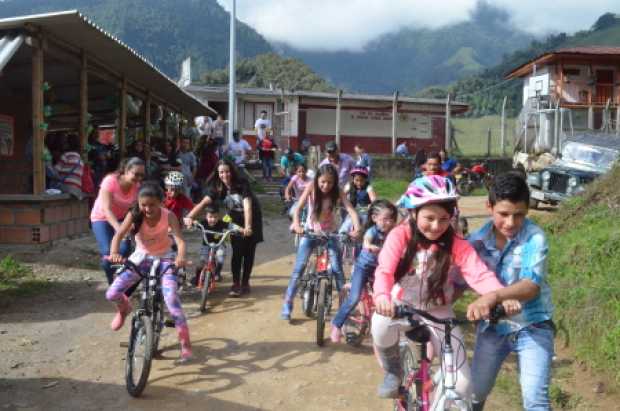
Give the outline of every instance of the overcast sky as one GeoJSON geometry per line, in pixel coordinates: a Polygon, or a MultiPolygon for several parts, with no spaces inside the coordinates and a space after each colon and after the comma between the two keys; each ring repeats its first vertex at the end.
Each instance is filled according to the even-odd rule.
{"type": "MultiPolygon", "coordinates": [[[[475,7],[477,0],[237,0],[237,18],[248,24],[269,40],[285,42],[298,48],[309,50],[359,50],[369,41],[382,34],[391,32],[403,27],[436,27],[468,19],[468,12],[475,7]]],[[[511,14],[513,22],[521,28],[534,34],[565,31],[569,33],[589,28],[600,15],[608,11],[620,13],[620,2],[616,0],[492,0],[491,4],[505,8],[511,14]]],[[[228,11],[233,0],[217,0],[228,11]]]]}

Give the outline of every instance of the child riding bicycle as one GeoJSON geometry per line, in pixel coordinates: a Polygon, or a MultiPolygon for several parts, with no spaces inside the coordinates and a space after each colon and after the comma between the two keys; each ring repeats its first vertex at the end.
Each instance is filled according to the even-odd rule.
{"type": "MultiPolygon", "coordinates": [[[[446,318],[454,317],[452,305],[459,280],[453,267],[458,267],[466,283],[482,296],[468,306],[468,319],[475,320],[488,317],[490,310],[497,304],[512,297],[477,255],[467,241],[455,235],[451,222],[456,208],[458,196],[451,181],[444,177],[434,175],[421,177],[413,181],[397,204],[409,211],[409,218],[390,232],[378,257],[378,266],[375,272],[374,295],[376,313],[372,316],[372,336],[376,351],[385,371],[384,381],[377,391],[381,398],[395,398],[398,394],[402,376],[399,345],[399,332],[402,325],[393,319],[395,304],[403,303],[426,310],[435,317],[446,318]]],[[[469,370],[463,350],[456,353],[456,364],[463,364],[457,372],[456,392],[464,398],[469,398],[469,370]]],[[[433,352],[441,352],[441,342],[444,338],[442,331],[432,329],[431,342],[433,352]]],[[[463,340],[462,332],[456,327],[451,334],[455,339],[463,340]]],[[[511,314],[519,303],[511,302],[507,309],[511,314]]]]}
{"type": "Polygon", "coordinates": [[[351,289],[348,298],[340,307],[336,315],[332,321],[331,336],[332,342],[336,343],[340,341],[342,335],[341,329],[350,313],[355,308],[359,301],[362,291],[369,280],[373,277],[377,264],[377,256],[389,231],[395,226],[398,218],[398,211],[394,205],[386,200],[376,200],[371,205],[369,211],[369,215],[365,233],[363,239],[363,247],[356,260],[351,279],[351,289]]]}
{"type": "MultiPolygon", "coordinates": [[[[179,268],[185,265],[186,246],[181,234],[180,224],[174,215],[168,210],[162,207],[163,193],[160,187],[154,184],[144,184],[138,192],[138,201],[126,216],[112,240],[109,260],[113,263],[121,263],[124,259],[119,253],[120,241],[130,233],[135,236],[136,244],[136,250],[129,258],[132,263],[138,267],[140,271],[145,272],[149,270],[153,260],[148,257],[157,257],[161,259],[162,285],[163,296],[168,310],[174,321],[181,347],[181,360],[188,360],[192,355],[189,330],[177,291],[178,286],[175,268],[179,268]],[[179,251],[175,256],[172,250],[172,242],[168,234],[170,229],[179,251]]],[[[132,308],[130,303],[124,292],[141,279],[140,275],[130,270],[125,270],[116,277],[106,292],[106,299],[116,304],[117,312],[111,323],[112,330],[117,331],[123,326],[126,316],[131,312],[132,308]]]]}
{"type": "Polygon", "coordinates": [[[183,193],[185,176],[179,171],[170,171],[164,179],[165,191],[165,199],[163,203],[164,207],[172,212],[180,222],[182,220],[184,212],[188,212],[192,210],[194,206],[193,202],[183,193]]]}
{"type": "MultiPolygon", "coordinates": [[[[222,220],[220,214],[218,205],[213,203],[205,206],[205,220],[201,221],[201,223],[205,229],[215,232],[221,232],[233,228],[233,225],[222,220]]],[[[203,266],[206,262],[211,247],[209,243],[215,243],[219,242],[221,236],[213,233],[206,233],[206,240],[209,242],[205,242],[205,238],[203,238],[200,253],[200,258],[203,266]]],[[[221,244],[215,252],[216,258],[216,262],[214,276],[216,281],[221,281],[221,272],[226,255],[227,244],[221,244]]],[[[196,268],[196,279],[200,272],[201,268],[196,268]]]]}
{"type": "MultiPolygon", "coordinates": [[[[367,218],[369,205],[376,200],[376,195],[374,190],[368,180],[368,170],[364,167],[355,167],[350,171],[351,181],[346,184],[345,185],[343,190],[348,200],[357,211],[359,220],[361,225],[365,225],[367,218]]],[[[341,226],[339,230],[340,233],[348,233],[351,228],[351,218],[347,217],[341,226]]]]}
{"type": "MultiPolygon", "coordinates": [[[[360,226],[357,213],[338,186],[338,174],[335,167],[329,163],[319,167],[312,184],[307,185],[300,198],[294,213],[292,228],[297,234],[303,234],[305,230],[329,233],[336,231],[336,217],[338,204],[342,204],[351,217],[353,226],[352,236],[357,236],[360,230],[360,226]],[[301,211],[307,205],[308,216],[303,228],[300,221],[301,211]]],[[[310,256],[316,244],[316,240],[308,237],[302,237],[299,244],[295,263],[284,298],[281,314],[281,319],[290,320],[299,278],[303,272],[310,256]]],[[[339,291],[344,284],[344,277],[340,247],[336,239],[330,238],[328,246],[331,269],[336,277],[336,286],[339,291]]]]}

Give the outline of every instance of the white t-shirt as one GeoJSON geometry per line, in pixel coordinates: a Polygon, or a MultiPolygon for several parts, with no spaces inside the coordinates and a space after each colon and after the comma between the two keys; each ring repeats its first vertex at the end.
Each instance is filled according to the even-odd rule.
{"type": "Polygon", "coordinates": [[[265,137],[266,131],[266,130],[271,128],[271,121],[268,119],[264,119],[260,118],[258,119],[257,119],[254,126],[257,131],[257,137],[260,141],[261,140],[265,137]],[[261,125],[264,125],[264,128],[261,128],[261,125]]]}
{"type": "Polygon", "coordinates": [[[234,157],[236,165],[243,163],[246,158],[246,152],[252,149],[245,139],[241,139],[237,142],[233,141],[229,143],[227,151],[234,157]]]}

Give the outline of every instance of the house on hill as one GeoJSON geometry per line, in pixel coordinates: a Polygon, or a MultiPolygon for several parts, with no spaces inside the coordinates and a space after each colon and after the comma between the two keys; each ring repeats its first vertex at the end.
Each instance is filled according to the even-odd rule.
{"type": "Polygon", "coordinates": [[[505,79],[523,78],[523,106],[541,109],[553,109],[557,106],[571,110],[574,129],[600,129],[606,125],[611,127],[611,123],[617,121],[620,102],[620,47],[592,46],[560,49],[543,54],[516,68],[506,75],[505,79]]]}

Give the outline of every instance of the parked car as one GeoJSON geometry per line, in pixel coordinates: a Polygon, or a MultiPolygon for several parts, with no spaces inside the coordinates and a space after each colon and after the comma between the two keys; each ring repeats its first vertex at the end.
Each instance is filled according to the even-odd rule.
{"type": "Polygon", "coordinates": [[[561,157],[557,159],[550,165],[538,171],[532,171],[527,174],[527,181],[531,191],[531,202],[530,207],[535,208],[541,203],[552,204],[557,204],[576,194],[583,192],[586,185],[599,176],[609,171],[620,157],[620,136],[612,134],[592,133],[581,133],[566,139],[562,144],[561,157]]]}

